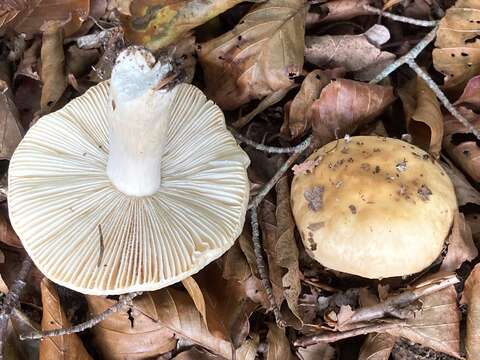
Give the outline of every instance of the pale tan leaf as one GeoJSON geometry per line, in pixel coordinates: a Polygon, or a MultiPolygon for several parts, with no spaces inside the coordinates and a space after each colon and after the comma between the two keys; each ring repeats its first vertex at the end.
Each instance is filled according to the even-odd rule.
{"type": "Polygon", "coordinates": [[[366,338],[361,348],[358,360],[388,360],[396,341],[396,337],[389,334],[383,333],[370,333],[366,338]]]}
{"type": "Polygon", "coordinates": [[[383,112],[384,110],[395,98],[391,87],[370,84],[344,79],[339,79],[327,85],[322,91],[319,99],[314,102],[311,107],[309,113],[314,133],[318,141],[323,144],[353,132],[357,127],[367,123],[383,112]]]}
{"type": "MultiPolygon", "coordinates": [[[[86,350],[77,333],[59,336],[46,338],[40,342],[39,355],[40,360],[68,359],[87,360],[92,359],[86,350]]],[[[41,285],[42,303],[43,307],[42,328],[43,331],[51,330],[70,327],[71,324],[62,308],[57,292],[53,284],[47,278],[43,278],[41,285]]]]}
{"type": "MultiPolygon", "coordinates": [[[[194,28],[203,24],[241,2],[243,0],[213,0],[201,1],[189,0],[185,1],[179,0],[159,0],[157,1],[141,0],[131,2],[129,9],[131,15],[125,15],[121,16],[122,24],[125,31],[125,35],[127,40],[133,43],[144,46],[151,50],[157,50],[173,43],[194,28]]],[[[121,8],[125,8],[124,4],[121,8]]]]}
{"type": "Polygon", "coordinates": [[[285,334],[285,330],[278,327],[275,324],[267,323],[269,330],[267,336],[267,344],[268,344],[266,360],[276,360],[280,359],[285,360],[295,360],[295,357],[291,351],[289,342],[285,334]]]}
{"type": "Polygon", "coordinates": [[[181,281],[183,285],[189,294],[194,303],[196,308],[201,314],[206,326],[208,327],[207,319],[206,314],[206,309],[205,300],[202,291],[193,277],[191,276],[181,281]]]}
{"type": "Polygon", "coordinates": [[[407,320],[407,325],[402,327],[387,331],[394,336],[401,336],[421,345],[432,348],[433,350],[445,353],[454,357],[460,358],[460,330],[459,325],[461,317],[457,304],[457,294],[453,285],[440,291],[426,296],[421,299],[422,304],[421,309],[415,312],[415,318],[407,320]]]}
{"type": "Polygon", "coordinates": [[[466,281],[462,299],[463,302],[467,304],[468,308],[467,313],[467,331],[465,344],[467,357],[467,360],[476,360],[480,359],[480,295],[479,297],[480,289],[480,265],[477,264],[472,271],[466,281]]]}
{"type": "MultiPolygon", "coordinates": [[[[144,310],[139,306],[135,306],[131,313],[132,323],[129,314],[126,310],[117,312],[110,316],[92,329],[95,341],[104,358],[107,359],[142,359],[159,355],[169,351],[175,348],[177,340],[174,333],[159,322],[157,317],[144,310]]],[[[99,296],[93,296],[87,295],[86,299],[88,303],[90,311],[93,315],[99,314],[114,304],[114,300],[109,299],[99,296]]],[[[165,311],[167,316],[171,313],[171,309],[167,307],[162,311],[165,311]]],[[[198,317],[198,322],[204,326],[200,315],[197,311],[198,317]]],[[[184,295],[194,308],[193,302],[190,301],[187,294],[184,295]]],[[[150,300],[149,293],[143,296],[150,300]]]]}
{"type": "Polygon", "coordinates": [[[205,74],[207,94],[225,110],[231,110],[254,99],[261,99],[281,89],[289,87],[293,83],[293,78],[301,73],[303,65],[304,37],[304,24],[307,6],[303,0],[270,0],[253,7],[235,28],[219,37],[202,44],[198,48],[199,59],[205,74]]]}

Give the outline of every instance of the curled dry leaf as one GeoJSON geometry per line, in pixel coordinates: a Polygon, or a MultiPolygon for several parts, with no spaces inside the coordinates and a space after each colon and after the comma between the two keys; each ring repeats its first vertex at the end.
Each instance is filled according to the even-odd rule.
{"type": "MultiPolygon", "coordinates": [[[[476,182],[480,182],[480,141],[472,134],[468,132],[468,130],[451,115],[447,115],[444,120],[445,132],[443,143],[443,147],[456,164],[476,182]]],[[[480,129],[480,115],[464,107],[460,107],[458,110],[472,125],[479,129],[480,129]]]]}
{"type": "Polygon", "coordinates": [[[23,247],[20,240],[13,229],[11,225],[7,219],[3,214],[0,214],[0,241],[8,245],[19,248],[23,248],[23,247]]]}
{"type": "Polygon", "coordinates": [[[348,20],[357,16],[372,14],[363,8],[364,5],[369,5],[370,0],[336,0],[332,1],[328,1],[318,6],[313,6],[309,15],[309,26],[323,22],[328,22],[348,20]]]}
{"type": "Polygon", "coordinates": [[[429,152],[437,159],[441,150],[444,130],[443,117],[437,97],[422,78],[417,77],[414,82],[409,83],[399,91],[399,95],[403,103],[406,120],[407,128],[412,137],[412,143],[429,152]]]}
{"type": "Polygon", "coordinates": [[[445,171],[452,181],[454,187],[458,205],[461,207],[470,204],[480,205],[480,192],[475,189],[471,184],[465,177],[462,172],[455,167],[447,158],[444,158],[445,161],[442,165],[445,171]]]}
{"type": "MultiPolygon", "coordinates": [[[[125,310],[113,314],[92,329],[98,348],[106,359],[141,359],[162,354],[175,348],[176,342],[175,334],[156,320],[155,315],[151,315],[150,308],[146,309],[138,305],[130,313],[125,310]]],[[[86,296],[90,311],[94,315],[98,314],[104,311],[115,303],[116,301],[99,296],[86,296]]],[[[171,313],[171,309],[165,307],[166,316],[171,313]]],[[[145,295],[151,302],[149,293],[145,295]]],[[[202,323],[201,316],[198,315],[199,322],[202,323]]]]}
{"type": "Polygon", "coordinates": [[[189,0],[185,1],[173,0],[162,0],[158,1],[146,0],[133,1],[130,6],[130,15],[121,16],[122,24],[125,30],[125,35],[127,40],[133,43],[144,46],[151,50],[157,50],[173,43],[194,28],[203,24],[241,2],[243,0],[213,0],[203,1],[189,0]]]}
{"type": "Polygon", "coordinates": [[[377,24],[368,30],[363,34],[357,35],[341,35],[307,36],[305,42],[305,57],[307,61],[320,67],[343,67],[346,71],[355,73],[354,77],[361,80],[371,80],[395,59],[395,55],[385,51],[381,51],[379,47],[390,39],[390,35],[389,31],[386,27],[377,24]]]}
{"type": "MultiPolygon", "coordinates": [[[[70,334],[59,336],[46,338],[41,341],[39,350],[40,356],[40,360],[59,359],[71,359],[86,360],[91,358],[77,334],[70,334]]],[[[44,331],[70,327],[71,324],[62,308],[57,292],[53,284],[45,277],[41,283],[41,289],[43,310],[42,323],[42,330],[44,331]]]]}
{"type": "Polygon", "coordinates": [[[65,71],[65,59],[63,49],[63,31],[58,21],[53,21],[45,24],[43,33],[41,53],[41,79],[43,83],[42,93],[40,107],[41,114],[49,113],[63,94],[67,86],[65,71]]]}
{"type": "Polygon", "coordinates": [[[288,113],[288,127],[292,138],[296,138],[301,136],[309,130],[311,126],[307,112],[314,101],[319,98],[321,91],[332,79],[344,76],[344,69],[334,69],[332,70],[314,70],[307,75],[303,81],[300,89],[291,103],[287,113],[288,113]]]}
{"type": "Polygon", "coordinates": [[[433,63],[435,68],[445,76],[444,82],[447,89],[461,89],[469,79],[476,75],[480,72],[480,42],[478,41],[480,33],[480,3],[476,1],[458,0],[455,5],[447,10],[445,16],[441,19],[437,33],[437,38],[435,44],[437,48],[433,50],[433,63]]]}
{"type": "Polygon", "coordinates": [[[29,35],[33,35],[40,32],[42,25],[49,21],[58,21],[62,23],[65,32],[65,36],[70,36],[80,29],[81,25],[88,17],[90,9],[90,0],[38,0],[36,1],[8,1],[0,3],[0,31],[8,29],[12,29],[18,33],[23,33],[29,35]]]}
{"type": "Polygon", "coordinates": [[[261,99],[281,89],[289,87],[292,83],[294,78],[301,73],[303,65],[304,39],[304,25],[307,8],[305,2],[301,0],[269,0],[252,8],[241,20],[235,28],[219,37],[202,44],[198,48],[199,60],[205,73],[207,94],[224,109],[232,110],[253,99],[261,99]]]}
{"type": "Polygon", "coordinates": [[[358,360],[388,360],[396,341],[396,337],[386,333],[370,333],[366,338],[361,348],[358,360]]]}
{"type": "Polygon", "coordinates": [[[19,115],[13,100],[12,92],[9,87],[8,82],[4,80],[3,74],[0,74],[0,151],[0,159],[10,159],[15,149],[23,136],[24,132],[19,120],[19,115]]]}
{"type": "Polygon", "coordinates": [[[406,320],[406,325],[386,331],[394,336],[401,336],[421,345],[431,348],[436,351],[445,353],[456,358],[460,358],[460,322],[461,316],[457,304],[457,295],[454,286],[451,286],[442,290],[426,296],[421,299],[421,309],[416,311],[414,317],[406,320]]]}
{"type": "Polygon", "coordinates": [[[477,264],[470,274],[466,281],[462,298],[462,302],[467,304],[468,308],[467,317],[467,329],[465,345],[466,350],[467,360],[476,360],[480,359],[480,298],[478,295],[480,292],[480,265],[477,264]]]}
{"type": "Polygon", "coordinates": [[[267,336],[267,344],[268,344],[266,360],[276,360],[280,359],[285,360],[295,360],[296,358],[291,351],[289,342],[285,334],[285,330],[276,326],[275,324],[267,323],[269,330],[267,336]]]}
{"type": "Polygon", "coordinates": [[[206,312],[206,308],[205,299],[201,290],[198,284],[192,276],[191,276],[181,281],[183,285],[189,294],[196,308],[201,314],[206,326],[208,327],[206,312]]]}
{"type": "Polygon", "coordinates": [[[299,253],[294,234],[295,224],[291,210],[290,199],[290,189],[287,175],[283,176],[278,182],[276,186],[276,196],[277,200],[276,215],[277,222],[276,235],[276,256],[275,260],[278,265],[287,270],[282,278],[282,282],[285,299],[289,308],[295,316],[300,322],[297,327],[301,327],[302,323],[298,302],[301,291],[301,284],[300,280],[302,276],[299,266],[299,253]]]}
{"type": "Polygon", "coordinates": [[[358,127],[367,123],[383,112],[386,107],[395,99],[392,88],[388,86],[375,85],[344,79],[338,79],[325,86],[320,95],[320,98],[313,103],[309,111],[309,115],[315,137],[322,144],[344,136],[346,134],[351,133],[358,127]]]}

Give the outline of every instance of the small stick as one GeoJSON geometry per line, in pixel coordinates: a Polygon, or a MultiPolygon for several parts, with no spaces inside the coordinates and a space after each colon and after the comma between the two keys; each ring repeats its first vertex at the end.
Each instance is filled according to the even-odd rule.
{"type": "Polygon", "coordinates": [[[480,132],[461,114],[458,111],[450,102],[442,91],[429,75],[420,68],[417,64],[414,59],[407,59],[406,62],[410,67],[410,68],[416,72],[416,74],[424,80],[432,91],[433,91],[442,104],[462,125],[468,129],[468,131],[475,135],[477,139],[480,139],[480,132]]]}
{"type": "Polygon", "coordinates": [[[399,58],[388,66],[379,74],[375,78],[370,81],[370,84],[375,84],[379,82],[385,78],[399,67],[404,64],[409,60],[415,59],[420,53],[420,52],[424,50],[426,46],[432,42],[435,38],[438,27],[437,26],[429,32],[425,37],[406,54],[399,58]]]}
{"type": "Polygon", "coordinates": [[[131,305],[131,301],[136,297],[142,294],[142,292],[133,292],[128,294],[121,297],[118,302],[103,312],[99,314],[85,322],[68,328],[57,329],[46,331],[38,332],[34,332],[27,334],[20,334],[20,340],[39,339],[56,336],[60,336],[72,334],[80,332],[93,327],[114,313],[119,311],[126,306],[131,305]]]}
{"type": "Polygon", "coordinates": [[[26,279],[31,269],[33,264],[31,259],[27,256],[23,261],[17,278],[14,282],[4,300],[4,302],[0,312],[0,360],[3,360],[3,355],[6,339],[7,334],[8,322],[13,310],[17,305],[20,296],[26,284],[26,279]]]}
{"type": "Polygon", "coordinates": [[[363,8],[368,11],[386,18],[389,18],[395,21],[406,23],[418,26],[425,27],[433,27],[437,25],[438,21],[434,20],[428,21],[430,20],[421,20],[409,17],[402,16],[383,11],[375,7],[368,5],[363,5],[363,8]]]}
{"type": "Polygon", "coordinates": [[[284,174],[299,157],[304,150],[308,148],[312,140],[312,136],[310,136],[300,144],[296,146],[296,152],[293,153],[269,181],[260,191],[250,202],[248,209],[257,208],[260,203],[269,192],[276,184],[284,174]]]}
{"type": "Polygon", "coordinates": [[[253,141],[239,133],[235,129],[229,128],[230,131],[234,136],[240,143],[244,143],[260,151],[265,151],[263,152],[278,154],[293,153],[297,152],[299,148],[303,147],[302,143],[296,146],[286,147],[277,147],[269,146],[259,143],[253,141]]]}
{"type": "Polygon", "coordinates": [[[335,342],[340,340],[349,338],[374,332],[382,333],[383,332],[401,327],[406,323],[403,322],[393,322],[389,323],[383,323],[372,325],[367,326],[346,331],[342,332],[336,332],[322,331],[314,335],[307,336],[297,339],[294,343],[294,347],[305,347],[313,345],[319,343],[328,343],[335,342]]]}
{"type": "Polygon", "coordinates": [[[263,286],[267,296],[267,298],[273,311],[277,324],[281,327],[285,327],[286,323],[282,320],[280,311],[278,306],[273,295],[273,290],[267,273],[266,264],[262,252],[262,246],[260,240],[260,235],[259,230],[257,208],[250,208],[251,216],[252,238],[253,246],[258,270],[260,277],[261,282],[263,286]]]}

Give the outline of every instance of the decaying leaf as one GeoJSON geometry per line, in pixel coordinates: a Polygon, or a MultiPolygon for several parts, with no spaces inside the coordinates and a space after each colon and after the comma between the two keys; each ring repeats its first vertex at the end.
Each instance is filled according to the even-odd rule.
{"type": "MultiPolygon", "coordinates": [[[[471,133],[460,122],[450,115],[446,115],[444,119],[445,135],[444,133],[443,147],[454,162],[476,182],[480,182],[480,141],[471,133]]],[[[478,129],[480,129],[480,116],[471,110],[461,106],[458,110],[470,123],[478,129]]]]}
{"type": "Polygon", "coordinates": [[[386,333],[372,333],[367,336],[361,348],[358,360],[388,360],[396,341],[396,337],[386,333]]]}
{"type": "Polygon", "coordinates": [[[205,74],[207,94],[224,109],[229,110],[234,109],[253,99],[260,99],[279,90],[290,86],[294,78],[301,73],[303,65],[304,39],[304,22],[307,9],[303,0],[269,0],[252,8],[241,20],[235,28],[219,37],[202,44],[198,48],[199,59],[205,74]]]}
{"type": "MultiPolygon", "coordinates": [[[[477,111],[480,110],[480,75],[474,77],[469,80],[463,91],[461,95],[453,105],[460,106],[466,106],[473,109],[477,111]]],[[[480,28],[479,31],[480,33],[480,28]]]]}
{"type": "Polygon", "coordinates": [[[13,229],[8,220],[3,215],[0,215],[0,241],[14,247],[20,248],[24,248],[23,247],[20,240],[13,229]]]}
{"type": "Polygon", "coordinates": [[[413,140],[412,143],[429,152],[436,158],[440,155],[444,131],[443,124],[443,117],[438,100],[433,92],[428,86],[423,79],[417,77],[415,80],[399,91],[399,95],[403,103],[407,126],[408,131],[411,135],[413,140]]]}
{"type": "MultiPolygon", "coordinates": [[[[41,360],[54,359],[71,359],[86,360],[91,358],[86,350],[77,334],[66,335],[46,338],[41,341],[39,351],[41,360]]],[[[45,277],[41,282],[42,303],[43,307],[42,328],[43,331],[69,327],[71,324],[62,308],[57,292],[53,284],[45,277]]]]}
{"type": "Polygon", "coordinates": [[[480,298],[478,294],[480,293],[480,265],[477,264],[472,271],[466,281],[462,298],[462,302],[467,304],[468,308],[467,317],[467,330],[465,344],[467,360],[476,360],[480,359],[480,298]]]}
{"type": "Polygon", "coordinates": [[[307,36],[306,39],[305,57],[307,61],[320,67],[341,67],[349,72],[353,72],[356,79],[368,81],[372,79],[395,59],[395,55],[386,51],[382,51],[378,48],[390,39],[389,29],[381,25],[375,25],[363,34],[357,35],[341,35],[307,36]]]}
{"type": "Polygon", "coordinates": [[[267,335],[267,339],[268,347],[266,359],[269,360],[276,360],[280,359],[289,360],[294,360],[295,357],[291,351],[289,342],[285,334],[285,330],[278,327],[274,324],[268,323],[269,330],[267,335]]]}
{"type": "Polygon", "coordinates": [[[458,0],[455,5],[447,10],[445,15],[440,22],[435,44],[437,48],[433,50],[433,62],[436,69],[445,75],[444,83],[446,89],[461,89],[469,79],[476,75],[480,72],[480,37],[480,3],[476,1],[464,0],[458,0]]]}
{"type": "Polygon", "coordinates": [[[323,22],[331,22],[335,21],[348,20],[357,16],[372,14],[363,8],[364,5],[369,5],[369,0],[334,0],[332,1],[328,1],[316,7],[314,6],[309,14],[310,19],[309,23],[311,25],[323,22]]]}
{"type": "Polygon", "coordinates": [[[122,22],[127,40],[136,44],[144,46],[151,50],[157,50],[173,43],[195,27],[203,24],[232,7],[241,2],[241,0],[211,0],[203,1],[189,0],[185,1],[173,0],[141,0],[139,1],[133,1],[130,6],[130,11],[131,15],[122,16],[122,22]]]}
{"type": "Polygon", "coordinates": [[[464,206],[468,204],[475,204],[480,206],[480,192],[475,189],[465,177],[462,172],[455,167],[447,158],[444,158],[445,163],[442,164],[445,171],[451,179],[454,186],[458,205],[460,207],[464,206]]]}
{"type": "MultiPolygon", "coordinates": [[[[158,355],[169,351],[175,348],[177,341],[173,332],[158,322],[156,318],[150,314],[149,309],[145,310],[142,306],[136,306],[135,310],[118,312],[109,317],[92,329],[97,344],[105,359],[141,359],[158,355]]],[[[98,314],[115,304],[114,300],[98,296],[86,296],[90,311],[94,315],[98,314]]],[[[174,315],[169,308],[164,308],[165,316],[174,315]]],[[[198,317],[198,321],[203,324],[201,317],[197,311],[198,317]]]]}
{"type": "Polygon", "coordinates": [[[278,265],[287,270],[282,278],[282,282],[285,299],[289,308],[295,316],[300,321],[299,328],[301,325],[302,321],[298,305],[298,301],[301,291],[301,285],[300,280],[302,276],[299,266],[299,253],[296,241],[294,236],[295,224],[291,211],[290,198],[290,190],[287,176],[283,176],[276,185],[277,202],[276,213],[277,226],[276,231],[276,256],[275,260],[278,265]]]}
{"type": "Polygon", "coordinates": [[[338,79],[325,86],[320,95],[320,98],[313,103],[309,112],[310,119],[313,128],[314,134],[319,142],[323,144],[352,132],[358,127],[370,121],[383,112],[386,107],[395,99],[392,88],[387,86],[374,85],[345,79],[338,79]]]}
{"type": "Polygon", "coordinates": [[[172,360],[222,360],[223,358],[199,348],[195,347],[192,348],[186,351],[184,351],[175,356],[172,360]]]}
{"type": "Polygon", "coordinates": [[[454,286],[451,286],[442,290],[426,296],[421,299],[421,309],[416,311],[414,318],[405,320],[407,325],[387,331],[394,336],[401,336],[419,344],[450,355],[460,359],[460,331],[459,326],[461,317],[457,304],[457,295],[454,286]]]}
{"type": "Polygon", "coordinates": [[[202,291],[197,283],[194,278],[191,276],[181,281],[183,285],[189,294],[196,308],[201,314],[206,326],[208,327],[207,319],[206,314],[206,308],[205,299],[203,295],[202,291]]]}
{"type": "Polygon", "coordinates": [[[23,136],[24,132],[19,120],[19,115],[16,107],[13,101],[13,97],[12,92],[7,81],[4,80],[0,73],[0,149],[0,159],[10,159],[15,149],[23,136]]]}
{"type": "Polygon", "coordinates": [[[41,113],[45,114],[50,112],[62,95],[67,86],[65,71],[65,58],[63,50],[63,31],[59,22],[53,21],[45,24],[43,33],[41,53],[41,79],[43,83],[41,102],[41,113]]]}
{"type": "Polygon", "coordinates": [[[87,18],[90,10],[90,0],[37,0],[35,1],[10,1],[0,4],[0,31],[8,28],[20,33],[32,35],[40,32],[42,25],[49,21],[61,21],[65,32],[65,36],[70,36],[76,32],[87,18]]]}

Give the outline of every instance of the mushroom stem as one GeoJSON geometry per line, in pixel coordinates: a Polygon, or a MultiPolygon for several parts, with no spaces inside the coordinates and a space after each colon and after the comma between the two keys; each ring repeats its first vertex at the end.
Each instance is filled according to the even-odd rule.
{"type": "Polygon", "coordinates": [[[123,193],[132,196],[147,196],[155,193],[161,185],[161,167],[163,151],[167,140],[168,124],[170,116],[170,110],[176,89],[158,89],[159,85],[172,72],[172,65],[169,61],[155,63],[155,59],[151,53],[141,48],[133,47],[126,50],[120,54],[113,69],[110,90],[110,144],[107,173],[114,186],[123,193]]]}

